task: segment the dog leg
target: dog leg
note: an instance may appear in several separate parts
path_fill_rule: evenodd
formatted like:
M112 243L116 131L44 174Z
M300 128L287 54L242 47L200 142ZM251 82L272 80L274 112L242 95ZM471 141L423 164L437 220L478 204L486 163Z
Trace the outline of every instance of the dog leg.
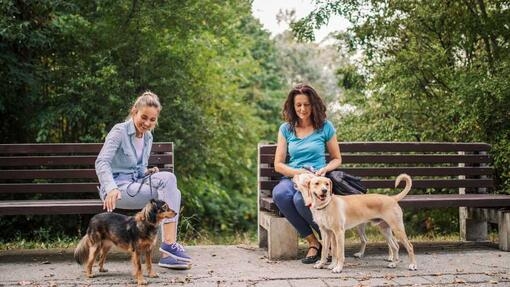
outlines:
M408 239L406 234L404 230L396 230L395 233L397 237L402 242L408 253L409 259L410 259L410 263L408 267L409 270L417 270L416 258L415 257L414 250L412 245Z
M99 250L99 244L95 243L91 243L91 245L89 249L89 254L86 265L85 266L85 272L87 277L92 278L94 277L92 270L94 262L98 254Z
M362 258L364 255L368 240L366 235L365 230L366 224L364 223L357 226L357 232L360 239L361 244L360 251L354 254L354 257L358 258Z
M138 250L136 250L132 252L132 264L134 268L134 276L136 280L138 285L146 285L147 283L144 279L142 271L141 261L140 255Z
M398 259L399 246L397 241L393 235L391 229L387 223L383 221L380 222L382 223L377 224L378 229L385 239L388 246L388 257L385 261L392 262L398 262L399 258ZM391 263L387 266L391 268L397 267L396 266L396 264L391 264Z
M332 270L333 273L339 273L342 271L344 262L345 260L345 249L344 251L345 245L344 247L345 241L345 231L342 226L342 227L338 228L338 230L333 230L334 236L335 241L336 239L336 248L335 253L337 260L336 265Z
M152 248L151 248L147 250L145 254L145 263L149 277L154 278L158 277L158 275L152 268Z
M111 244L103 242L102 248L100 250L98 263L99 267L99 272L108 272L108 270L104 268L104 266L106 258L107 255L112 246Z
M329 241L331 245L331 249L330 247L332 259L330 264L327 268L330 270L334 269L335 267L338 263L336 255L336 253L335 253L338 247L337 244L337 240L336 242L334 234L332 230L329 230Z
M314 268L319 269L324 268L327 262L327 255L328 257L327 251L330 247L330 238L328 230L327 230L321 226L320 225L320 230L322 237L323 235L322 242L322 249L321 258L319 261L315 263Z
M390 224L391 227L395 235L402 243L406 249L407 250L410 261L410 263L408 267L409 270L417 270L417 267L416 260L413 247L408 238L406 234L404 225L402 221L402 216L400 216L398 221L397 219L393 224ZM400 213L401 214L401 210Z

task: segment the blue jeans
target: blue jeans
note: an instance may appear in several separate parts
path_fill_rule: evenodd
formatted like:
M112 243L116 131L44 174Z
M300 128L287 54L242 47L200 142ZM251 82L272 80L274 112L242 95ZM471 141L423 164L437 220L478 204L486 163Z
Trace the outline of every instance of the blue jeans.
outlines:
M309 207L305 206L302 194L294 188L294 184L291 179L284 176L274 188L272 194L273 200L280 211L291 224L303 238L312 234L314 229L319 235L319 227L313 220L312 214Z

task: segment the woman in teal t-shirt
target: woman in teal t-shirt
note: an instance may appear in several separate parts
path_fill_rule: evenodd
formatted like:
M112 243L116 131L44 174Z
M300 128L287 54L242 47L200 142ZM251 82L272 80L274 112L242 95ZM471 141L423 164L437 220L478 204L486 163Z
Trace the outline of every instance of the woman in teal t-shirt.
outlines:
M328 172L337 168L341 163L341 156L336 136L336 130L326 116L326 106L318 94L311 86L304 84L299 84L290 91L283 107L282 115L285 121L279 128L278 138L274 164L277 172L284 176L273 190L273 199L280 211L289 221L303 238L308 242L308 251L306 257L301 260L306 264L314 263L320 259L321 245L313 230L319 233L319 228L313 220L311 212L305 205L301 193L296 190L291 179L295 174L307 173L315 169L315 174L323 176ZM330 162L326 163L326 149L330 156Z

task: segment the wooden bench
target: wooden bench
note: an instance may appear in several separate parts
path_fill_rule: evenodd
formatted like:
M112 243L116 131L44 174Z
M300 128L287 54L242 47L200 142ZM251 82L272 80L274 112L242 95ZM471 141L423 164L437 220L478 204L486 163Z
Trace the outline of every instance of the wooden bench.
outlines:
M434 208L459 207L460 233L462 240L475 241L487 240L487 222L498 224L500 249L508 251L510 246L510 194L494 194L494 172L489 155L490 145L483 143L383 142L345 142L339 144L342 155L341 170L362 177L362 182L371 192L395 194L394 185L395 178L401 173L407 173L413 177L413 189L400 203L404 209L417 208ZM283 218L271 197L273 188L282 176L274 171L274 157L276 144L258 144L258 230L259 246L268 249L268 258L273 259L289 259L297 257L298 238L297 233L287 220Z
M0 215L56 214L95 214L103 211L97 188L99 184L94 167L95 161L103 143L50 143L48 144L0 144ZM173 171L174 167L173 148L173 143L169 142L153 143L152 151L149 161L149 166L157 166L162 170Z

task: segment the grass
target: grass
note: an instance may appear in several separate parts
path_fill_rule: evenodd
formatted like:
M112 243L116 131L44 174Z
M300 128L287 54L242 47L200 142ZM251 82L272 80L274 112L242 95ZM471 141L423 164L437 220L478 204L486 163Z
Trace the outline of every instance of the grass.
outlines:
M235 245L242 244L249 245L256 244L257 240L257 236L256 232L252 232L229 234L223 234L220 236L211 232L201 232L197 235L189 238L185 238L181 240L183 244L188 246L195 245ZM75 248L80 238L76 237L60 237L52 239L27 240L19 236L8 241L0 241L0 251L20 249L60 249Z
M220 234L208 231L203 231L197 232L196 230L193 232L181 234L182 238L178 239L186 246L199 245L257 245L257 235L256 231L240 233L224 233ZM34 240L27 240L18 236L10 241L0 241L0 251L18 249L51 249L55 248L60 249L74 248L77 244L80 238L74 237L57 236L55 239L49 236L44 239ZM446 235L433 235L421 234L408 237L412 242L458 242L460 239L458 233L454 233ZM385 238L374 229L368 227L367 234L370 242L374 243L385 242ZM354 244L359 243L359 238L354 230L349 230L346 234L346 243L350 243ZM497 232L491 232L487 235L490 242L497 242L498 238ZM305 240L301 240L302 245Z

